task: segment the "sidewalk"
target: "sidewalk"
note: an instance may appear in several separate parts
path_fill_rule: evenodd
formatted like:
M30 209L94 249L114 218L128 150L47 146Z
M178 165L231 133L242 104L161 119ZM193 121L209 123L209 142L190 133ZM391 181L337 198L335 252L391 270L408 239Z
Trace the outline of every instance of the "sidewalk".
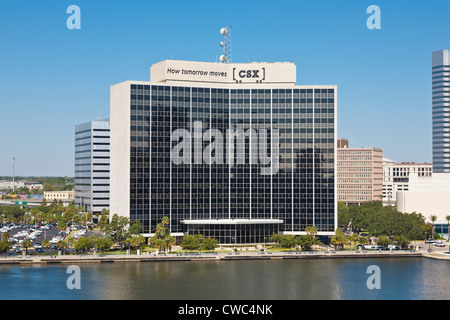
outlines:
M139 255L133 254L125 255L72 255L50 256L34 256L6 257L0 258L0 264L14 264L23 265L46 264L63 264L86 263L103 263L126 262L142 262L173 261L220 261L243 260L252 260L317 259L348 258L393 258L416 257L422 257L426 254L422 252L406 251L342 251L294 252L266 252L268 253L254 252L222 253L193 253L163 254L159 255L153 254L143 254ZM430 257L436 257L431 252ZM450 256L443 256L450 260Z

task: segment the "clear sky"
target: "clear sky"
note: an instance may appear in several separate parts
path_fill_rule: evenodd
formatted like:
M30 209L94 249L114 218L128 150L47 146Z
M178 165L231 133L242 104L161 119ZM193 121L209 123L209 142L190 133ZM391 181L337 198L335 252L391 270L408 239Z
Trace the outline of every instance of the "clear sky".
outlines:
M398 161L427 162L432 161L431 74L431 55L433 51L450 48L450 1L361 0L217 1L69 0L52 0L14 1L0 0L0 106L1 124L0 175L12 175L12 157L16 156L16 176L74 176L74 127L78 124L109 116L109 86L127 80L149 80L150 65L165 59L208 61L214 62L220 54L220 27L232 26L233 62L261 61L265 62L288 61L297 64L297 84L338 85L338 137L350 139L350 147L380 147L385 157ZM73 3L81 8L81 30L69 30L65 24L70 15L65 11ZM370 15L365 12L371 4L381 8L381 30L369 30L365 24Z

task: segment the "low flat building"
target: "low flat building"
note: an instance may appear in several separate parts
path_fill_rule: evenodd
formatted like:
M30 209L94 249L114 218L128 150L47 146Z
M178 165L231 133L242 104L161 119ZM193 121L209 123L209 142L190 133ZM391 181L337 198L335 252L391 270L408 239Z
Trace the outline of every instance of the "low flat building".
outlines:
M64 202L69 202L74 200L75 195L74 191L44 191L44 199L45 197L47 203L54 201L55 199L58 201L60 200Z
M400 212L409 213L415 212L420 213L427 219L427 222L431 223L431 215L437 216L437 220L434 222L436 231L444 237L447 237L447 227L448 223L445 217L450 215L450 174L446 173L438 173L434 172L432 176L420 176L416 174L411 174L409 178L409 191L397 191L397 208Z

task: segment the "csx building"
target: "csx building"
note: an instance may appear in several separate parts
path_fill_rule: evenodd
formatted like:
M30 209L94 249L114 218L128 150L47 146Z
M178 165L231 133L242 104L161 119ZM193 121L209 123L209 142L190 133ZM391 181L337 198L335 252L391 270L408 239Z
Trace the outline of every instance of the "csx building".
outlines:
M333 85L296 86L296 66L292 63L210 63L166 60L151 66L150 81L125 81L111 87L111 142L110 213L122 215L141 222L144 235L151 236L164 216L169 217L171 234L179 238L188 233L214 237L224 244L259 243L266 242L273 233L301 235L307 226L316 226L320 235L333 235L337 225L336 176L336 109L337 87Z

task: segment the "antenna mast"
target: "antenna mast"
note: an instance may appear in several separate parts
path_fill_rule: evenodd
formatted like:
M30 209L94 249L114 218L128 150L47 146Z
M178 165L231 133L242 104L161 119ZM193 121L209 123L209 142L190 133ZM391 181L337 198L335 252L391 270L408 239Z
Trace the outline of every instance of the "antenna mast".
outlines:
M13 157L13 166L12 164L13 172L13 193L15 190L15 159L17 158Z
M229 26L231 27L225 27L220 29L220 32L223 37L224 35L224 41L220 41L220 45L223 49L223 55L220 56L220 62L223 63L231 63L232 61L232 56L231 35L231 28L233 27Z

